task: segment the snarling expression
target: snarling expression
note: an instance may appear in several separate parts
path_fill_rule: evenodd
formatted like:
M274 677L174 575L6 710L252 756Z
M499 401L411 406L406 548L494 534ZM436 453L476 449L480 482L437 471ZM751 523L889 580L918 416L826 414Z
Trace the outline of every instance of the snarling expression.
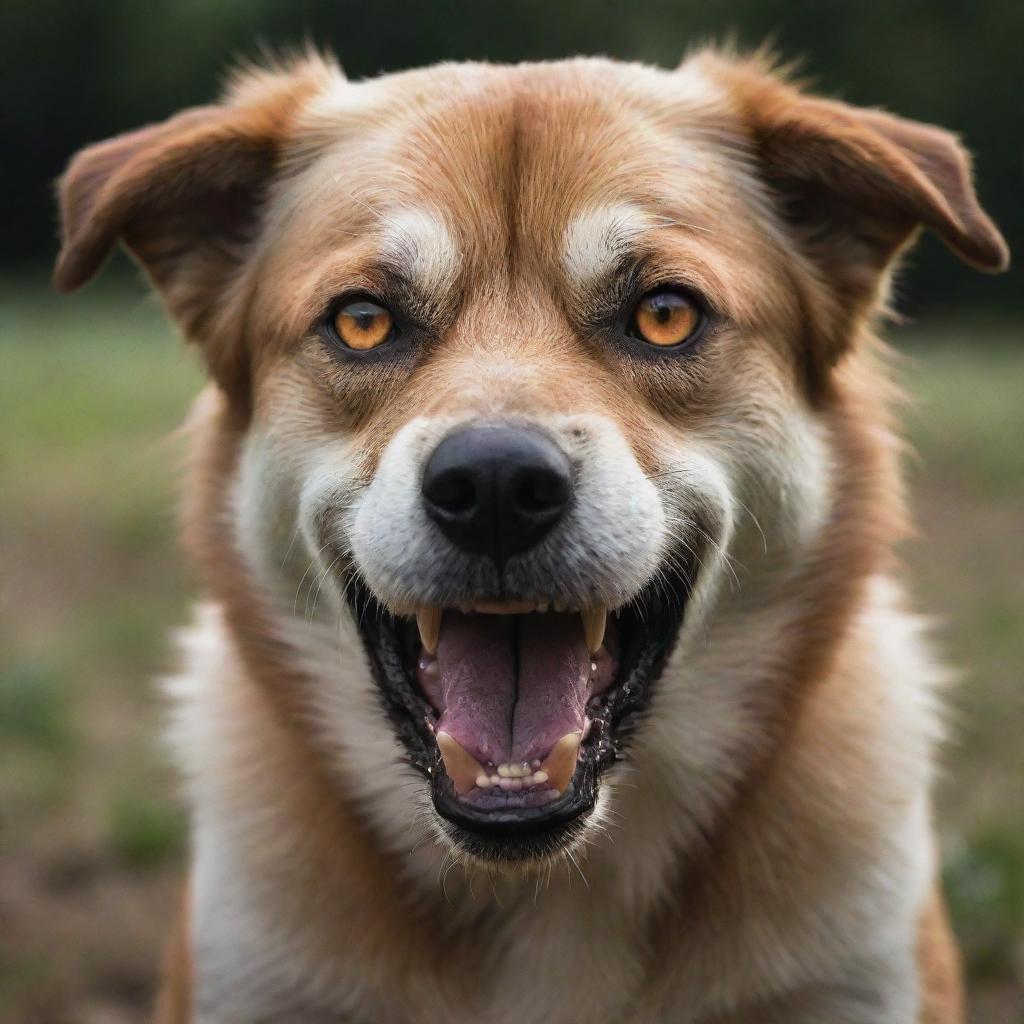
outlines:
M787 437L801 420L794 385L800 362L779 328L797 315L791 294L734 184L731 152L676 124L626 116L593 93L556 102L539 76L543 100L481 72L460 83L461 98L424 106L399 132L391 124L330 149L281 188L251 322L274 327L282 341L263 375L256 413L290 467L305 466L297 512L305 542L353 618L387 719L431 795L443 836L476 856L502 861L542 857L571 844L584 833L606 776L629 752L631 735L649 714L695 593L710 601L725 569L740 485L766 434ZM768 494L801 486L793 458L778 463ZM582 118L592 127L584 136L569 130ZM814 514L821 502L813 492L805 505Z
M906 121L806 97L759 65L705 54L674 73L598 60L511 67L445 66L355 84L315 57L283 72L247 75L224 102L88 149L71 166L61 192L66 241L56 273L61 288L81 285L120 237L146 267L184 331L200 344L227 409L219 441L230 494L202 512L210 586L217 593L224 547L236 548L273 615L271 628L315 680L300 702L342 783L394 846L425 813L442 845L494 863L536 863L587 840L610 804L624 762L636 764L632 787L687 785L687 762L723 778L747 708L760 699L742 647L712 639L724 602L799 603L786 588L823 544L835 497L834 466L851 465L852 441L840 452L834 368L884 294L887 265L921 223L931 227L964 258L990 270L1006 265L1005 245L974 200L966 158L951 136ZM761 661L771 660L775 619L764 618L757 643ZM326 622L318 641L302 633L298 598L305 586L310 631ZM680 712L686 691L704 695ZM215 531L230 520L229 543Z

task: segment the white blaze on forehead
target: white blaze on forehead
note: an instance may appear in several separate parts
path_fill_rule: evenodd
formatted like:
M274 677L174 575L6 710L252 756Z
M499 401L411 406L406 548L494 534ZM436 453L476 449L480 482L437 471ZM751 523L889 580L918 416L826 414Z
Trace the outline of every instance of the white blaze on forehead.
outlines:
M599 282L612 273L633 248L638 237L653 226L651 217L635 206L623 203L594 207L578 215L567 226L564 238L563 261L569 278L574 288L582 290Z
M385 215L381 224L380 250L382 257L407 276L421 293L429 295L445 288L457 277L460 267L460 252L445 222L439 214L427 208L406 208Z

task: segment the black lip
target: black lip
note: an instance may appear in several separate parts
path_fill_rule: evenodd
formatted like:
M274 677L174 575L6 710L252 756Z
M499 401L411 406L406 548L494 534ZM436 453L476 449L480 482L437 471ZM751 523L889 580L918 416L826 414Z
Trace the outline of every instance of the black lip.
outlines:
M443 771L433 773L433 796L435 808L448 823L450 837L467 852L481 859L499 862L519 861L543 858L570 844L574 836L581 831L583 821L593 808L597 790L597 759L582 752L575 776L562 797L541 807L517 809L513 811L484 811L473 808L456 797L451 781Z
M515 862L552 855L570 844L595 806L604 769L626 755L629 740L648 705L653 690L676 641L692 587L696 558L677 556L666 560L666 570L629 605L619 611L620 669L614 685L588 710L592 723L588 740L582 745L575 775L563 796L544 806L511 810L482 810L457 799L433 736L431 721L435 714L414 680L415 655L410 657L402 638L405 624L386 611L357 578L345 589L374 675L381 701L412 765L429 780L434 805L452 841L466 852L490 861ZM672 564L686 568L667 569Z

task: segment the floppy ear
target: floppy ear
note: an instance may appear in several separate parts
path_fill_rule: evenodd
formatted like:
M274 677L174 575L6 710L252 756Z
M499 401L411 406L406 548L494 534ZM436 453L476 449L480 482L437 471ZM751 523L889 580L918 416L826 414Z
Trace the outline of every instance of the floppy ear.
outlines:
M954 135L944 130L883 113L809 96L771 71L758 59L734 62L713 56L709 66L737 99L755 148L762 175L774 192L802 250L834 293L832 336L827 342L827 360L832 363L841 354L855 320L885 302L886 269L922 226L931 229L961 258L982 271L997 272L1007 268L1010 254L1001 235L980 206L973 187L970 157Z
M262 199L299 106L323 78L337 69L312 59L292 71L252 73L240 81L224 103L188 110L166 121L87 147L76 155L58 184L63 243L54 272L55 287L64 292L78 288L96 274L119 240L143 266L187 336L202 343L211 371L226 388L232 385L246 364L241 339L224 337L224 325L215 322L226 291L259 230Z

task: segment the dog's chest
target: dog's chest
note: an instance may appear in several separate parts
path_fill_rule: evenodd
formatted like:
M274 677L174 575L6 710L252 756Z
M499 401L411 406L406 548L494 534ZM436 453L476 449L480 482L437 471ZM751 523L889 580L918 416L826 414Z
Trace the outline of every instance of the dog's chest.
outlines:
M435 973L414 968L404 972L398 963L382 963L377 978L371 978L357 957L323 956L324 942L312 917L307 930L293 920L287 934L263 920L255 906L247 906L246 881L236 873L234 891L225 890L223 877L217 906L196 907L196 984L198 1021L225 1024L244 1021L363 1022L378 1024L421 1024L426 1020L449 1024L571 1024L582 1019L612 1023L631 1019L642 984L642 970L634 953L635 938L621 925L615 926L596 908L580 915L575 893L567 900L556 898L543 907L530 905L511 910L501 925L473 932L476 941L453 944L451 969ZM196 874L199 891L212 880L200 867ZM353 918L348 925L357 930L371 924ZM444 930L438 925L438 943Z

